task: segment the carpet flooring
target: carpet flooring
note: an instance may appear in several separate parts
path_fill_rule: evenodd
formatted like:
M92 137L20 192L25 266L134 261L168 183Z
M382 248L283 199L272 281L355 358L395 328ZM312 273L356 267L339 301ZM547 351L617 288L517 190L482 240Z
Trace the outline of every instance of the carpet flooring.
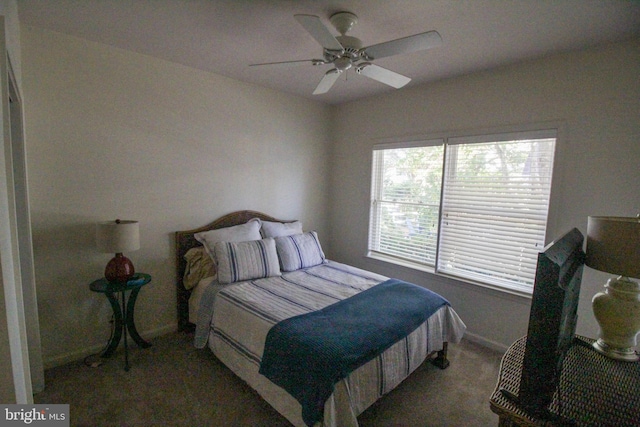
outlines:
M109 359L95 357L80 361L47 370L45 374L45 390L33 396L35 403L59 403L70 404L71 426L224 426L291 427L290 423L276 412L248 386L231 372L207 349L198 350L192 346L193 335L177 332L151 340L153 346L142 350L134 344L129 347L130 371L124 371L124 355L122 347ZM464 340L459 344L449 346L450 367L443 371L429 363L424 363L398 387L373 405L357 418L361 427L386 426L426 427L437 426L498 426L498 417L489 410L489 398L496 384L501 354ZM98 367L88 366L95 361L102 362Z

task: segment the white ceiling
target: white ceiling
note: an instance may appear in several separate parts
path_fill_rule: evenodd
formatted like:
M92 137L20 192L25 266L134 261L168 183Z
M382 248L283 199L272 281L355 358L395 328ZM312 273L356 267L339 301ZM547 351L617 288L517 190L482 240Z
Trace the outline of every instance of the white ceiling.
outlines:
M326 95L310 95L330 65L314 66L310 64L275 69L271 67L247 67L254 63L322 58L322 48L294 18L294 14L318 15L333 30L327 18L337 11L349 11L358 15L359 21L349 34L361 39L366 46L431 30L439 31L444 43L436 49L379 59L376 64L412 78L406 87L555 53L624 39L640 34L640 0L343 0L45 0L17 0L21 24L44 28L160 58L247 82L280 90L330 104L342 103L377 94L396 90L351 71L345 72Z

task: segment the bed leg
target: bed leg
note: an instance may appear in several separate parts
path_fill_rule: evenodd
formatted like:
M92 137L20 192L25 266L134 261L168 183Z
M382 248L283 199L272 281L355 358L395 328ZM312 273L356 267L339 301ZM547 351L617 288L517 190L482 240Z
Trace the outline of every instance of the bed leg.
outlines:
M436 356L432 361L433 364L441 369L446 369L450 364L449 360L447 359L447 355L448 343L444 341L442 350L438 351Z

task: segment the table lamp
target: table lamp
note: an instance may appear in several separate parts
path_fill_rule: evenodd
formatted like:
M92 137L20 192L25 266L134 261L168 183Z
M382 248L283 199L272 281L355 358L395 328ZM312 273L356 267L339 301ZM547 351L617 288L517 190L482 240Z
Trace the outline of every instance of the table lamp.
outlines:
M124 220L117 219L114 221L100 222L96 224L96 242L98 250L102 252L115 254L114 258L110 260L105 269L105 278L111 282L127 282L134 274L135 270L133 264L128 258L123 255L123 252L138 250L140 248L139 235L139 225L138 221Z
M605 285L605 290L596 294L592 301L594 315L600 327L600 334L593 346L597 351L613 359L634 362L640 358L634 348L637 344L636 337L640 329L640 284L629 278L640 278L640 218L588 216L588 222L586 256L586 265L592 268L620 276L616 278L611 278Z

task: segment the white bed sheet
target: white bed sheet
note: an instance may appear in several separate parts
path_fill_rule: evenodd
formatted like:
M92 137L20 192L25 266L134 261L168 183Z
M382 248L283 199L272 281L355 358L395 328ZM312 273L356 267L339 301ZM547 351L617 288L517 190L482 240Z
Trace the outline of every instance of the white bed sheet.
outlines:
M286 318L319 309L369 288L387 279L386 277L329 260L327 264L287 273L282 276L221 286L214 281L194 293L200 302L195 346L202 347L207 341L209 347L220 360L253 388L280 413L296 426L303 426L300 404L283 389L274 384L258 372L267 332L275 323ZM379 398L393 389L422 363L429 353L443 349L443 342L458 343L467 328L451 307L445 305L405 339L401 340L375 359L362 366L338 383L333 394L326 403L323 426L358 426L356 417Z

